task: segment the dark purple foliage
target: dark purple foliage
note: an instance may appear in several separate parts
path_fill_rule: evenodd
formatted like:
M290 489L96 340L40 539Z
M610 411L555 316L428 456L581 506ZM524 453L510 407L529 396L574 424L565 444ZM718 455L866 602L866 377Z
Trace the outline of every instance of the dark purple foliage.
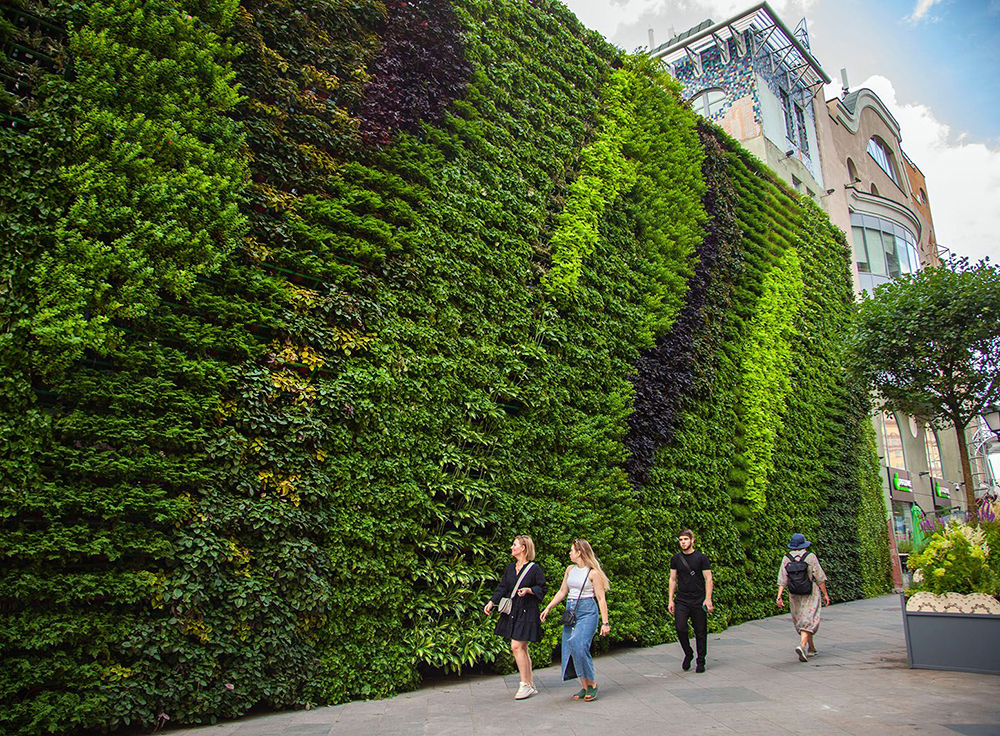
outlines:
M938 520L925 517L919 523L921 531L927 534L932 534L944 528L944 525Z
M997 520L997 516L991 503L979 503L977 515L978 519L983 522L993 522Z
M716 362L715 354L727 307L731 301L733 277L742 266L738 256L741 235L735 212L736 196L727 177L728 164L724 151L713 134L702 129L701 138L706 150L703 171L707 187L703 203L709 218L694 274L688 285L687 302L670 331L640 357L633 383L635 390L634 410L629 421L629 431L625 441L629 453L626 470L633 485L640 486L647 482L656 451L671 441L682 409L688 402L701 400L710 395Z
M440 121L451 102L462 94L471 74L471 66L466 59L456 17L449 3L442 0L386 0L387 15L383 32L381 52L369 70L371 80L355 114L360 118L362 135L369 145L382 146L388 144L393 133L400 130L414 131L422 120L433 124Z

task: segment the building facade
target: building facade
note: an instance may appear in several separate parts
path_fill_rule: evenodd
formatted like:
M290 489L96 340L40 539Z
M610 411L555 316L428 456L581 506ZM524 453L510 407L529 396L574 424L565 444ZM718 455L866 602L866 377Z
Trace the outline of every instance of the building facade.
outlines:
M935 235L927 184L921 171L903 151L901 127L878 96L868 88L850 92L845 85L843 96L826 101L827 117L820 126L822 165L831 192L825 206L832 221L844 231L853 250L855 288L867 293L899 276L942 263ZM886 500L896 541L919 539L919 521L923 518L942 518L967 511L957 441L954 430L936 430L910 416L881 412L874 417Z
M653 49L650 56L662 59L670 72L684 87L684 95L698 112L717 123L796 190L821 202L824 191L824 173L821 165L819 124L826 110L816 96L829 78L812 55L804 21L792 32L766 3L761 3L740 14L720 23L708 20Z
M802 195L814 198L844 233L853 253L853 278L859 295L902 275L940 264L945 250L937 243L927 186L923 173L901 148L902 134L899 124L876 94L867 88L850 93L845 82L843 95L824 102L819 93L830 78L811 53L805 20L791 30L764 1L720 23L708 20L654 48L651 35L651 57L662 59L671 75L683 85L683 95L697 112L721 126ZM938 431L909 416L878 412L874 417L885 498L895 541L918 538L920 519L945 518L954 513L966 511L958 444L953 430Z

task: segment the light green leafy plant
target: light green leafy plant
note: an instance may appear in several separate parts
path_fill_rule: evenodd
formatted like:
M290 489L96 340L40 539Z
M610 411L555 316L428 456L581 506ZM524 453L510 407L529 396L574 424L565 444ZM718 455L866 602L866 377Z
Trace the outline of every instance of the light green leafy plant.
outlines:
M983 593L994 596L997 592L997 577L990 564L991 551L986 541L986 532L978 526L953 521L934 533L921 551L911 554L908 559L908 568L914 572L915 584L910 588L910 592L925 591L937 594L950 593Z

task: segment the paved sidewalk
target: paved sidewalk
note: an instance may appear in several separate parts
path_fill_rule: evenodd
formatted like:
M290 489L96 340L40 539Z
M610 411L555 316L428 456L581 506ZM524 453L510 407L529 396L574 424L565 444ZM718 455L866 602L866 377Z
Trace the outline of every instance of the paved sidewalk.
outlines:
M907 669L899 599L889 596L825 608L822 627L816 639L819 655L802 664L793 653L797 640L788 615L743 624L710 636L706 674L681 671L679 644L616 651L596 659L601 698L589 704L570 699L579 686L561 681L558 666L536 671L535 681L540 693L527 701L513 702L518 676L458 678L385 700L358 702L314 710L253 717L205 728L169 731L169 736L304 736L495 734L499 736L549 734L585 736L684 734L856 734L866 736L905 734L1000 736L1000 676Z

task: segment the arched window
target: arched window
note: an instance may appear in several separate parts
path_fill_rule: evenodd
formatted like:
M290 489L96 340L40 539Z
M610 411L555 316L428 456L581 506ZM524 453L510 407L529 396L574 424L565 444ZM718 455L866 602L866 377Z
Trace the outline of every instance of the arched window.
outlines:
M691 98L691 104L693 109L704 117L711 118L721 111L725 105L729 100L728 95L720 88L709 88L699 93Z
M895 183L899 183L898 177L896 171L894 156L888 145L879 136L874 136L868 141L867 151L885 172Z
M847 167L849 182L851 184L856 183L860 181L860 177L858 175L857 168L854 162L851 158L847 158Z
M895 415L887 412L883 412L882 417L883 431L883 435L885 443L886 457L885 456L887 466L902 469L906 468L903 448L902 437L897 419Z
M922 206L927 204L927 197L926 193L922 187L918 191L918 200Z
M940 450L935 431L929 425L925 429L925 448L928 468L932 476L942 478L942 467Z
M870 188L872 194L878 196L879 192L877 187L873 182Z

